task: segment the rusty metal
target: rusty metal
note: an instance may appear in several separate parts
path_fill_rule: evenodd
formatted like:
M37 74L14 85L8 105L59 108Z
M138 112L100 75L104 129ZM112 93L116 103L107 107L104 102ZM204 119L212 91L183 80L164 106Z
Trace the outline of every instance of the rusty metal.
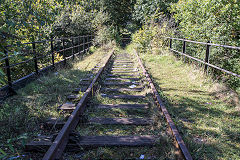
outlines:
M175 125L171 118L171 117L166 108L160 97L160 96L155 87L149 75L145 69L143 64L141 60L136 51L135 52L136 56L138 59L138 61L143 71L143 73L146 77L147 82L148 81L153 93L155 98L157 101L157 103L165 117L166 120L171 130L172 134L174 137L177 143L177 148L180 148L180 150L184 159L188 160L192 160L191 154L189 152L184 142Z
M51 146L46 153L43 158L43 160L50 160L59 159L61 156L66 146L68 141L69 135L71 132L77 125L79 121L80 116L84 111L86 106L85 103L87 102L87 98L92 95L94 88L95 83L97 82L101 74L105 68L108 63L114 52L113 50L107 58L103 66L99 71L89 86L85 93L76 106L76 109L72 112L67 121L61 130L58 135L55 139Z

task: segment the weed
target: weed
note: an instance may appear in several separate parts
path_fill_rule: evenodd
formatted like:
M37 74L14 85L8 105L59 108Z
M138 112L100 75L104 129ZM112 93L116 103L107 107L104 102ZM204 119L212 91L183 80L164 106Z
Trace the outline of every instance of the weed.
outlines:
M184 64L181 60L179 60L168 51L164 51L161 55L141 54L141 56L157 87L160 94L164 100L166 106L192 155L194 159L240 159L240 141L239 137L240 129L239 123L240 125L239 111L237 110L236 103L231 103L230 99L236 98L236 93L232 94L227 94L215 93L223 89L228 93L232 93L221 84L217 84L211 78L206 76L202 71L195 67L188 64ZM217 99L216 95L221 94ZM219 89L215 89L217 85Z

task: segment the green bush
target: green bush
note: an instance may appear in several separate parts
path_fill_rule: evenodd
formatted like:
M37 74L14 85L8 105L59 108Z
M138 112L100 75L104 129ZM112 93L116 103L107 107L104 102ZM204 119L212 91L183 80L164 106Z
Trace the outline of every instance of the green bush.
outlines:
M232 1L224 0L179 0L177 4L172 4L171 11L174 15L174 17L179 25L178 26L178 32L180 37L193 40L204 42L210 41L213 43L215 43L236 46L240 46L240 36L239 32L240 28L240 3L236 0L230 0ZM240 56L239 51L234 50L230 49L226 49L219 47L211 47L210 59L210 63L233 72L240 74ZM187 42L187 54L191 55L196 56L201 59L204 59L205 51L206 46L196 45L192 45ZM240 85L240 79L226 75L216 70L213 70L213 74L221 77L225 81L230 84L232 88L238 88ZM178 50L180 50L181 43L175 46L179 46Z
M175 32L175 28L173 27L172 26L172 20L165 17L166 16L160 15L152 15L152 16L144 26L132 35L132 39L135 44L136 44L138 48L141 52L145 52L160 53L160 48L165 49L166 49L166 45L167 41L162 37L166 37L173 34ZM159 23L155 22L154 20L156 16L160 19L161 19L161 22Z

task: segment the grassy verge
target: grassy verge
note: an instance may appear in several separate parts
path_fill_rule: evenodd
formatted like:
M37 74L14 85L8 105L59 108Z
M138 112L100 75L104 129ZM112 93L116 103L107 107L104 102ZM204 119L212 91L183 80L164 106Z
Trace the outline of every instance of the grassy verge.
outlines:
M223 85L215 82L211 78L207 77L198 69L193 66L184 63L167 51L161 53L161 55L147 54L141 54L141 56L156 85L166 104L166 106L182 136L194 159L240 159L240 138L239 95L238 95ZM132 45L127 49L131 50Z
M53 73L49 73L30 83L23 88L17 91L17 95L9 98L3 102L0 106L0 159L15 156L20 156L23 147L27 140L31 139L32 137L43 133L42 127L44 121L51 117L59 117L62 115L57 111L57 107L65 102L68 95L71 94L74 88L80 87L78 83L79 83L81 78L90 73L92 68L103 59L104 56L107 55L106 48L95 49L91 48L96 51L92 54L88 54L81 59L76 59L74 63L68 64L67 63L68 67L63 69L59 69Z

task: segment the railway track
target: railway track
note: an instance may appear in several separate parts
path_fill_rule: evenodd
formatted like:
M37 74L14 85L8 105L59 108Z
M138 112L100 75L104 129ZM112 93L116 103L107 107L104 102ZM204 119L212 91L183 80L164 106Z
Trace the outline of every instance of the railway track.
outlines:
M161 147L167 146L159 146L161 139L161 133L155 133L160 130L151 129L155 125L157 120L152 117L150 110L157 113L153 108L158 108L161 112L166 121L164 123L169 126L164 128L169 131L174 142L176 152L176 159L184 159L191 160L192 158L175 126L158 93L153 83L137 53L131 55L126 53L116 54L112 51L106 58L103 64L95 66L93 70L96 72L96 76L91 75L80 81L80 84L85 87L74 89L74 93L84 92L84 95L75 94L68 97L69 100L74 102L64 104L59 108L63 111L70 114L67 121L51 120L46 123L50 126L60 129L55 136L49 136L37 141L32 141L25 146L27 150L47 151L42 159L46 160L53 159L61 159L64 155L63 154L66 149L77 151L84 148L93 148L106 147L113 148L117 151L122 147L134 148L139 147L149 147L148 150L156 150L156 152L161 152ZM101 132L102 126L120 126L119 130L123 129L125 133L119 131L120 135L112 134L105 134ZM123 128L127 126L134 126L136 130L131 130L131 134L129 134L129 128ZM127 159L132 157L123 157ZM151 157L155 159L160 157ZM126 112L121 112L122 109ZM159 147L151 148L155 146Z

